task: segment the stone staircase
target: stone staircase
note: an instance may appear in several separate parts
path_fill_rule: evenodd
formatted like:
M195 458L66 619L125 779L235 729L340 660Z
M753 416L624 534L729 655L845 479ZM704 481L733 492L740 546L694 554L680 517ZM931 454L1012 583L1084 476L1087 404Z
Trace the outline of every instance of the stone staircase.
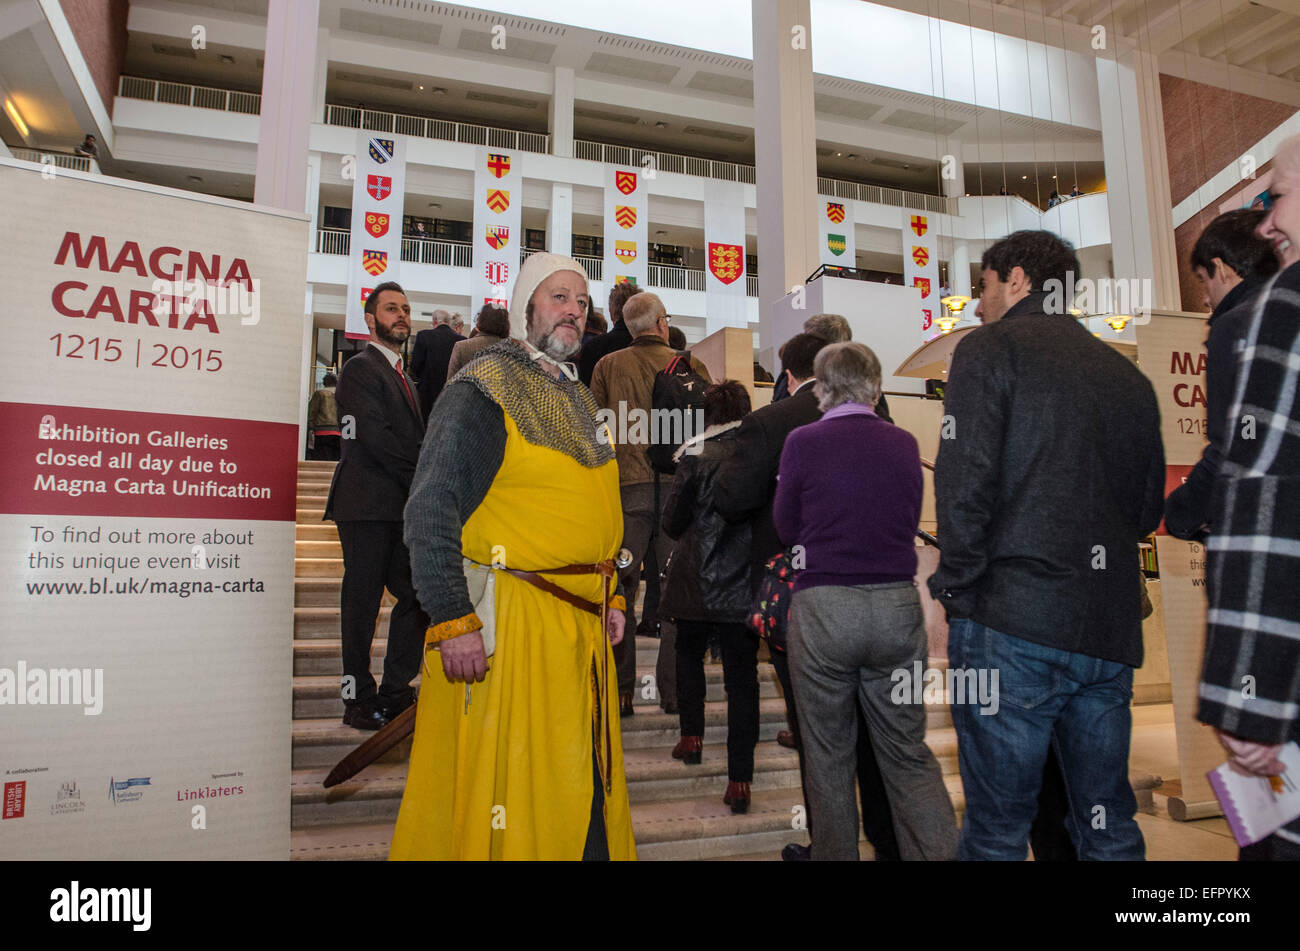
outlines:
M342 556L334 524L321 521L334 463L299 462L295 595L291 807L291 858L297 860L385 860L405 781L410 739L349 781L328 791L320 784L333 765L370 735L341 724L339 610ZM625 761L639 859L648 860L743 858L776 860L785 843L809 841L799 821L802 804L796 753L775 743L776 732L786 728L784 705L772 666L760 663L760 730L750 811L736 816L721 802L726 783L726 712L720 664L707 664L708 689L703 763L689 767L669 756L679 734L677 716L664 714L655 700L636 692L636 715L622 720ZM936 754L959 817L963 806L956 740L946 705L927 709L927 742ZM391 601L386 594L372 651L372 672L381 673ZM641 637L637 644L638 682L654 671L659 640Z

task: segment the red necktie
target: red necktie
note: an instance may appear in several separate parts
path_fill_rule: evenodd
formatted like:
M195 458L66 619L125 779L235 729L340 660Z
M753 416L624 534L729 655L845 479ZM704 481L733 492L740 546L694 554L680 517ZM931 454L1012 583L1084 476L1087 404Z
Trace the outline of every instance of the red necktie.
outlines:
M403 387L412 410L418 414L419 411L414 399L403 371L401 358L399 358L396 363L395 368Z

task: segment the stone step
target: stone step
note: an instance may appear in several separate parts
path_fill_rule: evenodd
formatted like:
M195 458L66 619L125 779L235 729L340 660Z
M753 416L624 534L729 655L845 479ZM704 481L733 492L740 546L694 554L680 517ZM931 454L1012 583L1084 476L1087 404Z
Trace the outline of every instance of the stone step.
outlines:
M332 471L337 466L337 462L326 460L298 460L298 471Z
M323 482L304 485L300 483L298 487L297 495L300 505L307 500L311 500L323 505L328 496L329 484Z
M306 769L323 769L326 774L345 756L374 734L343 725L338 717L309 719L295 719L292 723L292 766L293 770ZM384 763L403 763L409 758L411 741L408 737L387 753L377 762Z
M343 557L341 543L337 537L327 540L295 540L295 559L296 563L304 559L323 559L338 560L341 566Z
M341 697L339 676L325 675L306 675L293 677L293 716L294 720L335 718L341 720L344 710L344 703ZM418 675L411 685L418 689L422 675Z
M296 541L337 541L339 537L336 526L333 522L323 522L318 521L299 522L296 526Z
M340 556L333 558L326 557L320 558L306 558L300 557L295 559L295 577L318 577L341 578L343 574L343 560Z
M341 648L340 617L336 589L334 606L326 606L294 607L294 635L296 639L313 640L329 639ZM393 604L390 597L385 595L384 602L381 606L376 629L376 637L386 638Z
M325 675L337 677L342 676L342 665L340 644L337 640L321 639L295 639L293 643L293 676L321 676ZM377 637L372 641L370 671L377 676L382 673L384 656L386 651L386 638Z
M324 514L324 503L316 504L310 500L308 504L298 503L296 513L296 521L300 524L313 524L322 522Z
M341 578L295 577L295 607L329 607L338 612L340 601Z

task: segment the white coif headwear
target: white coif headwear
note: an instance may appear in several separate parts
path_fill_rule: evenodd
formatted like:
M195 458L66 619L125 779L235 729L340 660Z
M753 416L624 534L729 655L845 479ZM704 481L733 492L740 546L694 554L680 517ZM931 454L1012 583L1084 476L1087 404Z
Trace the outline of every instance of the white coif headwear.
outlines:
M574 271L581 275L584 281L590 280L582 264L571 257L547 252L536 252L528 257L520 268L509 307L509 313L512 336L526 340L526 308L538 286L551 275L560 271Z

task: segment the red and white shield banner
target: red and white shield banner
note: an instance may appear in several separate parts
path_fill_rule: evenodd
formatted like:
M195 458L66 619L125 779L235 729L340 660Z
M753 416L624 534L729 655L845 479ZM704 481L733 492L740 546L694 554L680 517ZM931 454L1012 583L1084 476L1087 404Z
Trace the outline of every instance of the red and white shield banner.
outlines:
M490 284L496 286L504 284L508 281L510 272L508 262L492 261L485 264L485 276Z
M366 188L369 195L377 201L385 199L392 191L392 181L391 176L369 175L367 178L367 184Z
M637 189L637 174L633 172L616 171L615 181L617 189L624 194L630 194Z
M383 237L389 230L390 215L385 213L380 213L370 212L365 214L365 226L368 233L374 237Z
M732 244L708 243L708 264L710 272L720 281L724 284L730 284L739 278L744 272L744 255L742 246Z

